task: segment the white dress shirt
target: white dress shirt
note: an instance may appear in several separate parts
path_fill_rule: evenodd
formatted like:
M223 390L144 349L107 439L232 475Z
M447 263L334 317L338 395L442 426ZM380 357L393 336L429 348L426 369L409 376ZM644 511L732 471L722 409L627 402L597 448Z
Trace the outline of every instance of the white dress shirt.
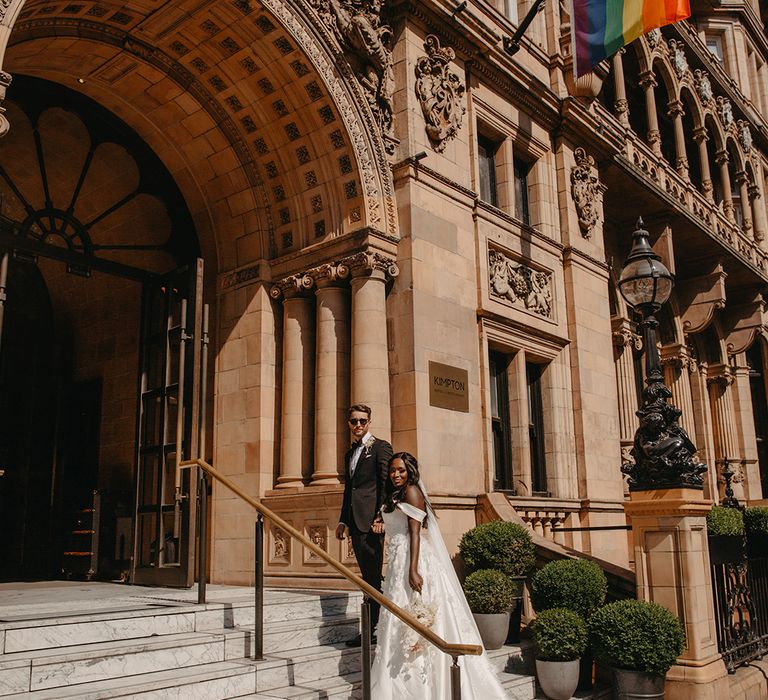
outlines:
M350 458L350 465L349 469L350 473L350 478L353 476L362 453L365 444L372 435L369 430L361 439Z

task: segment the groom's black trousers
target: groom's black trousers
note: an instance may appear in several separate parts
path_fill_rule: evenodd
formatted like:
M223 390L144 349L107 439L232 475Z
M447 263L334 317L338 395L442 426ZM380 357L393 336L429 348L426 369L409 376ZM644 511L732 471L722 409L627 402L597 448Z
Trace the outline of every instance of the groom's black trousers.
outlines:
M384 534L375 534L372 530L366 533L360 532L354 524L349 529L353 547L362 578L377 590L381 591L384 542ZM370 603L371 611L371 633L375 632L379 617L380 605L371 599Z

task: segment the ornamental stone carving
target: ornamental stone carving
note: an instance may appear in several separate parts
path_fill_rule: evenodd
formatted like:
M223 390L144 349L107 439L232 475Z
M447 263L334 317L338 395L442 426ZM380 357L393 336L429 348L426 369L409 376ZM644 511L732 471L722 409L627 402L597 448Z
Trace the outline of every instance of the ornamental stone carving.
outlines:
M307 535L309 540L319 548L324 551L327 551L327 528L323 525L314 525L308 527ZM307 549L307 560L323 561L314 551L308 550Z
M12 76L6 72L0 71L0 104L5 98L6 90L10 85L12 80ZM10 129L10 124L5 116L5 108L0 106L0 138L6 135ZM4 4L7 8L7 4L6 0L0 0ZM2 14L0 14L0 19L2 19Z
M392 99L394 91L394 73L391 47L392 39L392 28L381 21L383 0L311 0L311 4L320 16L322 21L335 37L351 64L364 92L381 131L386 140L388 153L394 152L393 117Z
M694 79L697 92L704 106L713 100L713 93L709 74L697 68L694 72Z
M734 122L734 118L730 99L720 96L716 99L717 106L716 110L719 118L724 127L728 128Z
M574 152L576 164L572 167L570 176L571 184L571 192L577 212L580 229L583 237L589 238L595 225L598 221L598 200L602 187L597 177L594 173L595 162L592 156L587 155L584 149L579 147Z
M272 530L272 561L290 562L290 537L280 527L274 527Z
M654 50L660 43L662 38L662 34L660 28L655 28L646 33L646 39L650 47Z
M750 127L748 122L744 120L737 121L739 141L743 151L748 152L751 150L753 143Z
M544 272L533 269L508 257L498 250L489 250L489 287L491 296L509 302L515 306L520 306L532 312L548 318L552 318L552 272Z
M682 79L689 69L689 65L684 52L684 44L681 42L671 38L668 43L670 49L673 66L678 79Z
M428 55L418 59L415 69L416 77L415 89L426 123L426 131L436 152L443 152L449 140L455 137L462 124L462 118L466 110L462 100L466 89L457 74L449 70L449 63L454 60L455 54L452 48L441 48L437 36L429 34L423 43Z

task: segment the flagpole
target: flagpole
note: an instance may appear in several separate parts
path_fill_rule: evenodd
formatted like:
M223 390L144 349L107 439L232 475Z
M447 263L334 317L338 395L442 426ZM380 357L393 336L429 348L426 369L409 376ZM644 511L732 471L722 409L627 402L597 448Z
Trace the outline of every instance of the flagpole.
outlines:
M511 37L503 36L503 47L505 52L510 55L514 55L519 51L521 41L526 31L538 12L543 9L544 4L546 0L535 0L528 12Z

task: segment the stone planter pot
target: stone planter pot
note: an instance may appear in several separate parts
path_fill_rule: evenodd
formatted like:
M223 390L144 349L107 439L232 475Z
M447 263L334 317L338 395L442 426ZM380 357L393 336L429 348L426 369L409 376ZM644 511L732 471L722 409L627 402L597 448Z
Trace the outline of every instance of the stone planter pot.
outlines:
M539 684L546 697L552 700L570 700L577 687L580 668L580 659L569 661L545 661L536 659L536 673Z
M654 675L643 672L612 668L615 692L617 700L664 700L665 676Z
M743 560L744 554L744 536L740 535L731 536L729 535L721 535L719 536L709 536L708 541L710 560L712 564L716 564L737 563Z
M510 612L494 614L487 614L473 613L483 644L486 650L493 650L501 648L507 637L509 629L509 622Z

